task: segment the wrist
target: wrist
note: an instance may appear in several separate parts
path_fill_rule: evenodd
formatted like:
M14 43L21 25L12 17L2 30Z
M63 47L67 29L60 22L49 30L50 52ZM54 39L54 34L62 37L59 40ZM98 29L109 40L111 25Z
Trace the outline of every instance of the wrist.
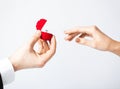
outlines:
M119 56L120 56L120 42L113 40L113 42L112 42L110 47L108 51L109 51Z
M18 66L14 59L15 58L10 57L7 59L9 59L13 67L14 71L17 71L18 69L18 67L16 66Z

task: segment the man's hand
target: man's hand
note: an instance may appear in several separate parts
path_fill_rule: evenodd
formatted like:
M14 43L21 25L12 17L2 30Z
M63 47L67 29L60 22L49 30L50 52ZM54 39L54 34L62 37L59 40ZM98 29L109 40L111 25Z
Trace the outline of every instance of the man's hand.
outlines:
M11 56L9 58L13 66L15 71L22 69L31 68L43 67L51 58L55 53L56 51L56 40L54 35L49 43L41 39L40 40L41 32L38 30L31 38L27 43L20 48ZM39 50L37 51L34 50L34 47L37 42L38 42L39 46Z

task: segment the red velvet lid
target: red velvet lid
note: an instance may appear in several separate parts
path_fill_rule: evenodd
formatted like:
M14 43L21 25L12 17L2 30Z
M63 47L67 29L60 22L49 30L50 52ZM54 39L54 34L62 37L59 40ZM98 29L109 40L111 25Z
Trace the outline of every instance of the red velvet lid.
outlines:
M36 27L37 30L42 30L43 27L47 21L46 19L41 19L37 22ZM47 41L48 39L50 41L53 35L50 33L45 32L41 32L41 37L40 38Z
M37 22L36 27L37 30L42 30L43 27L47 21L46 19L41 19Z

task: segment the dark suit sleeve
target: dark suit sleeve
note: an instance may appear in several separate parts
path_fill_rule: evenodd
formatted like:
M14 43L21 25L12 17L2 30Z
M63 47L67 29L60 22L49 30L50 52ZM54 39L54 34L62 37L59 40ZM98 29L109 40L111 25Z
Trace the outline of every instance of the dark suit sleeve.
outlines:
M3 89L3 81L2 83L1 73L0 75L0 89Z

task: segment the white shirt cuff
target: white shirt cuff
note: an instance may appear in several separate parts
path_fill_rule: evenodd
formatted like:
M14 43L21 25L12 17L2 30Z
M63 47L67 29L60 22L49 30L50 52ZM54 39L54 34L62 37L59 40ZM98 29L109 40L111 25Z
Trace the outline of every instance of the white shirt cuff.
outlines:
M3 85L7 84L13 81L15 77L15 74L14 69L9 59L8 58L4 58L6 59L0 60L0 71L3 83Z

